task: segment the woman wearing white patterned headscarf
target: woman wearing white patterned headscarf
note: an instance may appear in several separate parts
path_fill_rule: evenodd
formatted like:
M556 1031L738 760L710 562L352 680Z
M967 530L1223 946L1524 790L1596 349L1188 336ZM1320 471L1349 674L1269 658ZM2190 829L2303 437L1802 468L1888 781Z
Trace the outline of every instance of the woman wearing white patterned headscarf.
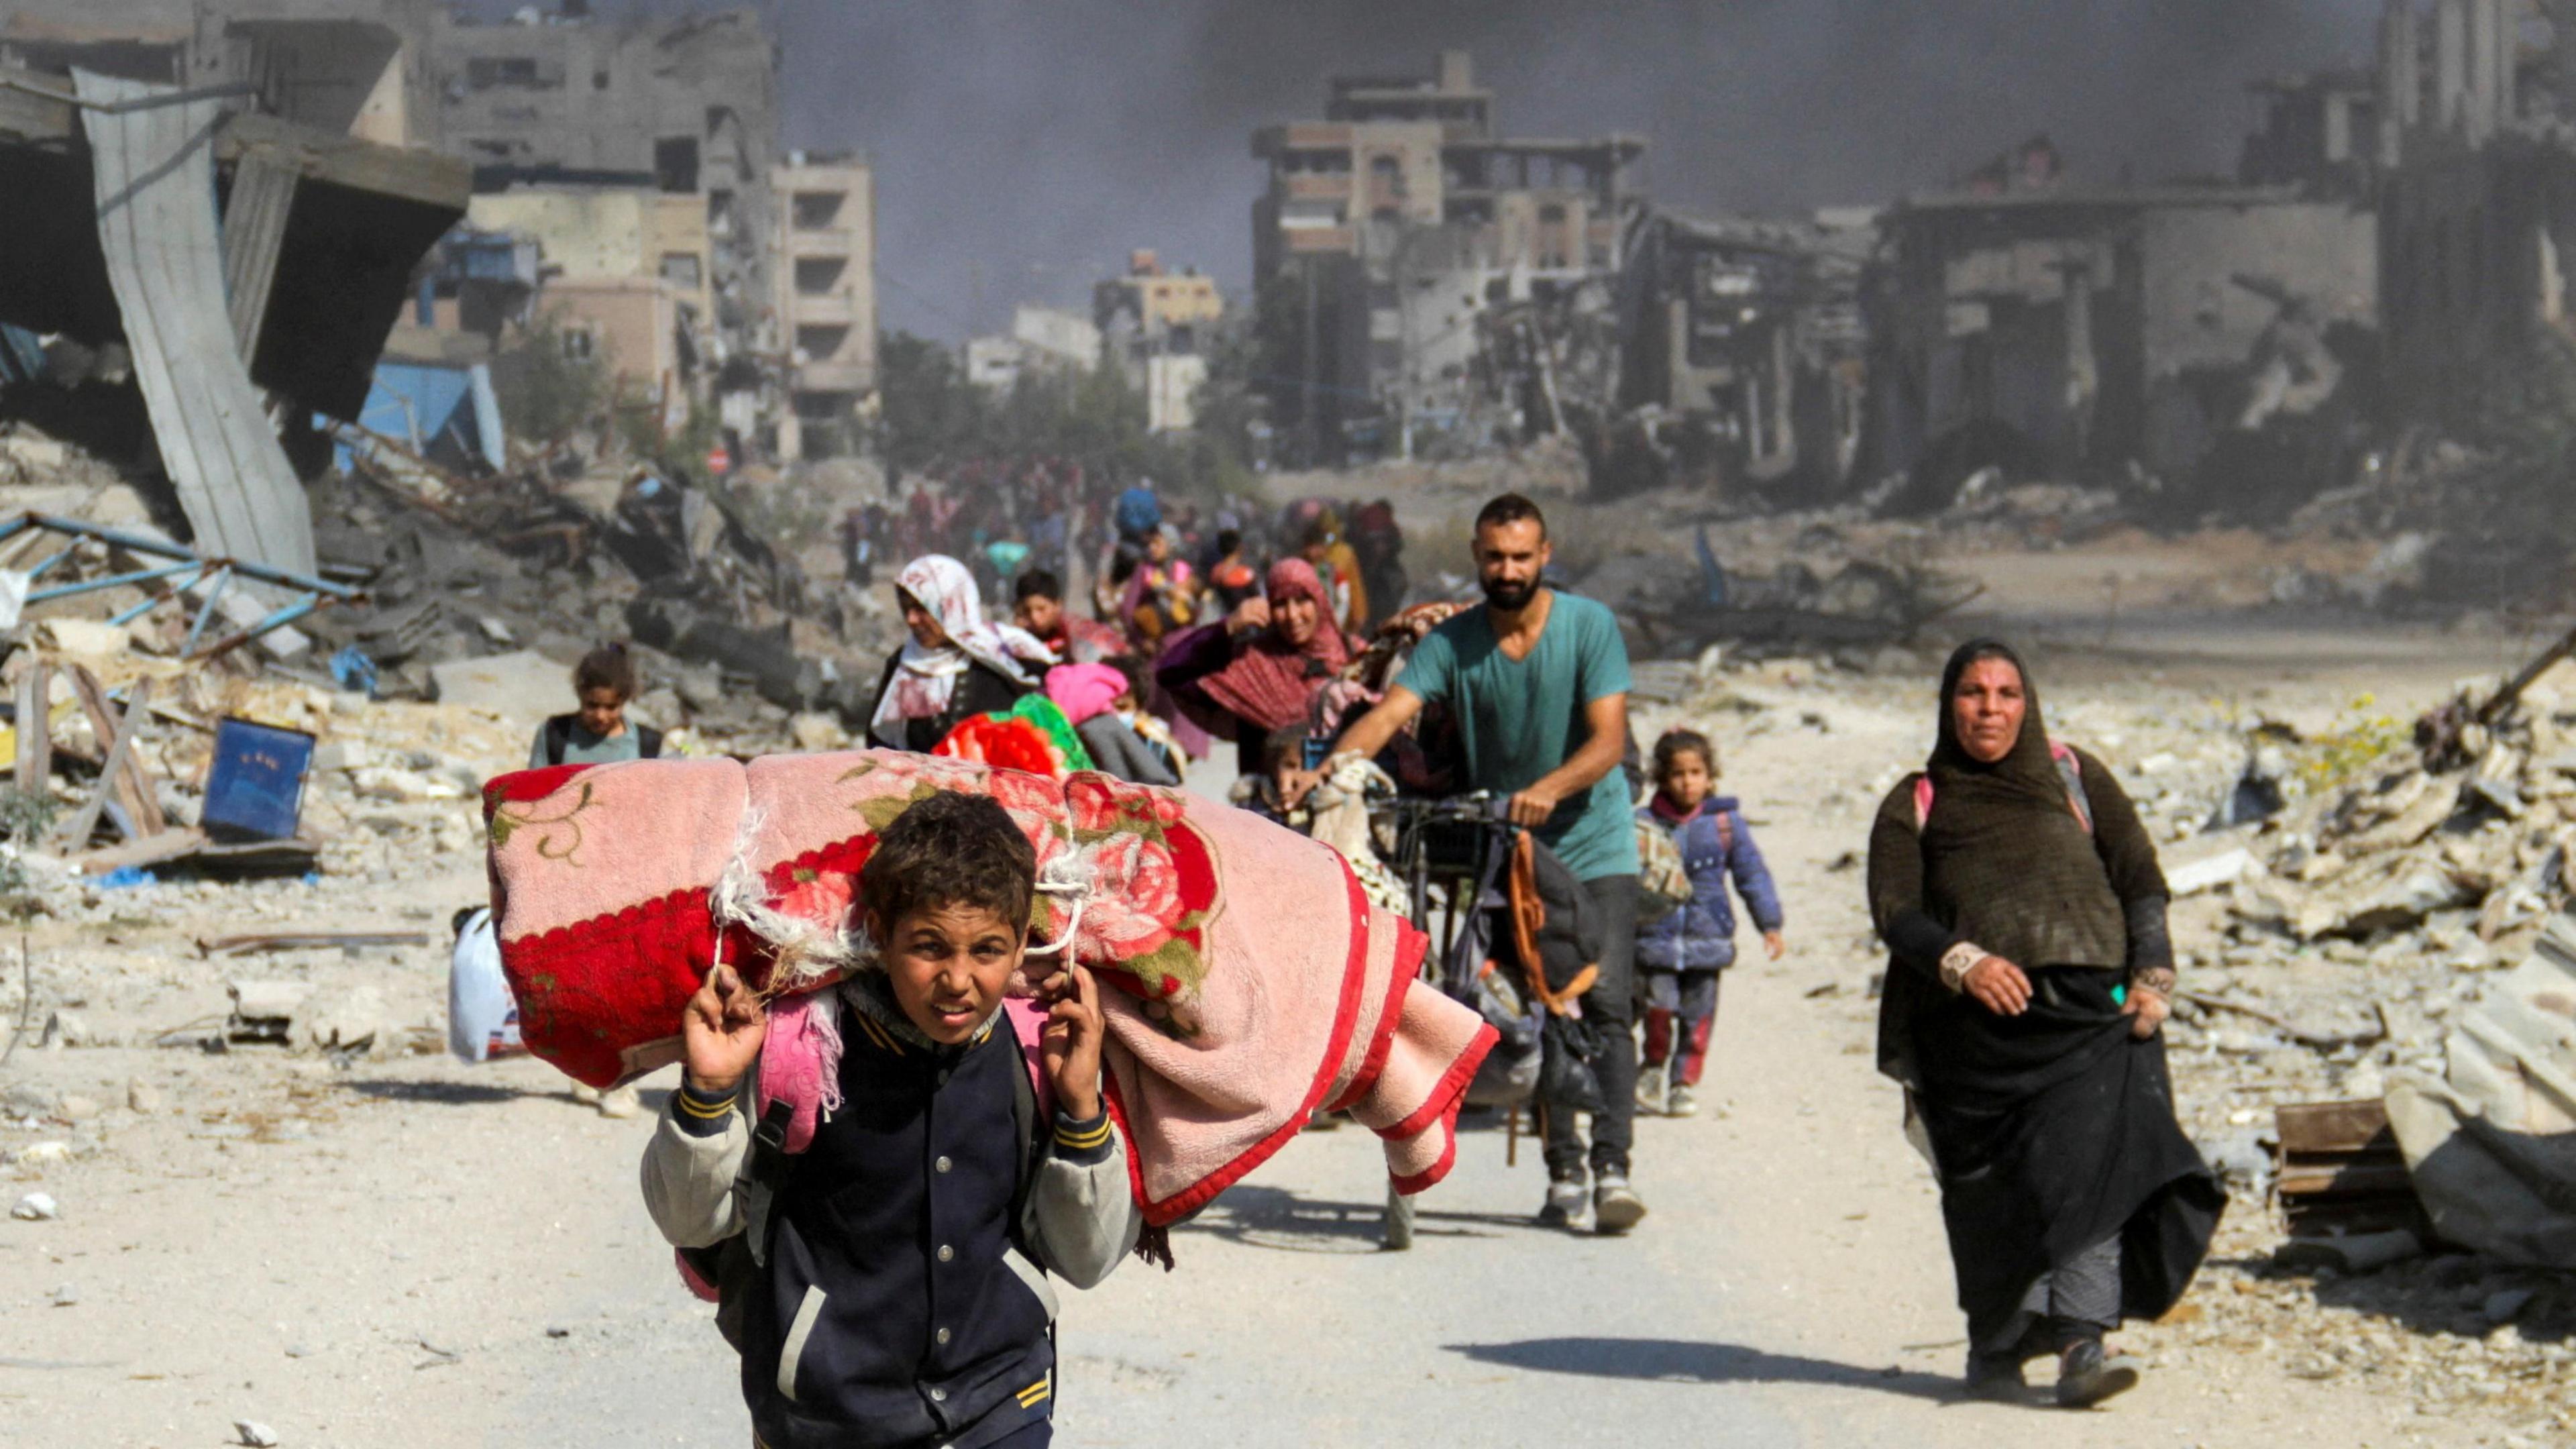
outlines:
M925 555L908 565L897 580L897 600L911 637L887 663L869 733L872 744L927 753L960 721L976 714L1008 709L1019 697L1034 690L1045 667L1057 661L1044 644L1016 626L991 624L984 617L978 588L966 565L946 555Z

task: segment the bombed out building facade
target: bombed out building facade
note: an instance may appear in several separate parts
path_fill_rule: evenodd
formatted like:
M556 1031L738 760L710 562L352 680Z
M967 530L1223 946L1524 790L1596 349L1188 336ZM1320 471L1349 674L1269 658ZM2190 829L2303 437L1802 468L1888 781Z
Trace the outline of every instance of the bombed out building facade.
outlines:
M1407 453L1425 433L1484 443L1500 433L1562 429L1566 392L1588 376L1616 375L1611 289L1626 231L1645 209L1632 172L1646 144L1632 135L1563 139L1507 136L1498 125L1494 93L1477 85L1467 53L1445 52L1430 77L1334 77L1323 118L1260 129L1252 151L1269 166L1269 184L1253 208L1254 267L1271 356L1294 362L1297 382L1274 386L1274 421L1305 457L1340 457L1353 450ZM1517 355L1505 378L1488 363Z
M410 326L472 334L495 350L506 328L545 324L566 350L609 363L623 410L651 410L671 429L710 408L736 442L787 457L855 448L875 399L874 187L863 156L789 153L781 148L778 44L758 12L745 8L654 20L597 16L584 0L562 0L486 24L454 12L444 0L143 0L107 7L66 0L0 0L0 62L58 76L75 66L156 84L240 87L232 106L323 132L452 158L468 167L476 202L463 243L443 249ZM468 272L498 264L506 277ZM470 343L432 349L461 356Z

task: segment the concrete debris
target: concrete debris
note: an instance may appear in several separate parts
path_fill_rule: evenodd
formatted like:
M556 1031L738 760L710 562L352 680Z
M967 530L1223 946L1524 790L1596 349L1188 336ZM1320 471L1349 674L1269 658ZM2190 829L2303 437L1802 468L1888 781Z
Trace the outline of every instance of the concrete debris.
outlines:
M316 993L300 1003L293 1017L298 1045L320 1053L390 1055L393 1043L387 1020L388 1010L380 992L371 986L361 985L341 991Z
M2423 1240L2412 1230L2399 1229L2337 1236L2295 1237L2284 1243L2273 1255L2275 1265L2286 1269L2312 1272L2326 1268L2348 1276L2370 1273L2399 1262L2422 1256L2426 1250Z
M11 1216L16 1219L28 1221L51 1221L60 1217L59 1203L49 1194L38 1191L28 1193L21 1197L11 1210Z
M261 1422L249 1420L237 1420L232 1424L237 1443L255 1449L275 1449L281 1442L274 1430Z
M2165 879L2176 898L2194 895L2236 882L2257 867L2252 849L2242 845L2230 845L2213 852L2186 859L2167 858L2164 867Z
M304 982L239 980L228 983L227 990L234 1006L226 1028L227 1039L237 1042L293 1042L296 1024L315 988Z
M2552 916L2528 958L2513 971L2478 989L2466 991L2443 1042L2444 1076L2410 1071L2395 1078L2387 1095L2389 1116L2433 1228L2444 1238L2515 1263L2563 1269L2576 1265L2576 1066L2576 915Z
M128 1080L126 1092L127 1109L139 1115L154 1115L167 1107L167 1096L159 1087L139 1077Z

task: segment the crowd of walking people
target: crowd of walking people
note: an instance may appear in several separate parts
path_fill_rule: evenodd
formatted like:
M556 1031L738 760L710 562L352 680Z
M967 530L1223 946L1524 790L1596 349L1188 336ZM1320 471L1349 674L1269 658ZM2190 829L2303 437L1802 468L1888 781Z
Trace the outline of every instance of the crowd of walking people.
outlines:
M1676 728L1640 752L1630 729L1628 654L1611 610L1553 584L1548 520L1527 497L1496 497L1474 520L1475 599L1411 600L1391 508L1311 502L1283 511L1169 509L1147 488L1097 489L1069 465L1032 464L1015 487L958 486L850 524L854 581L900 552L892 584L908 637L884 665L868 734L876 746L1019 763L1000 731L1023 727L1040 768L1096 768L1141 784L1176 785L1193 759L1219 758L1259 789L1236 796L1283 818L1356 767L1413 790L1489 795L1515 840L1512 868L1581 950L1565 973L1524 962L1546 1025L1538 1111L1548 1178L1540 1219L1572 1231L1622 1235L1649 1216L1638 1182L1636 1114L1692 1115L1742 915L1773 959L1787 950L1785 906L1742 805L1720 788L1720 748L1706 733ZM2109 768L2048 734L2032 673L2002 642L1962 646L1939 682L1930 757L1886 796L1868 838L1868 907L1891 956L1880 1008L1879 1067L1904 1088L1904 1132L1933 1166L1968 1336L1967 1392L2018 1401L2028 1360L2056 1356L2055 1402L2087 1407L2135 1385L2141 1367L2105 1342L2124 1320L2158 1316L2176 1302L2207 1252L2225 1194L2177 1124L2160 1029L2177 982L2156 849ZM1011 832L963 807L885 844L910 852L865 886L880 929L914 958L869 1007L891 1063L911 1047L943 1062L985 1040L1032 869ZM1044 989L1059 1030L1044 1060L1058 1107L1041 1198L1025 1209L1066 1277L1095 1282L1135 1229L1090 1194L1121 1148L1095 1092L1099 1020L1088 975L1069 967ZM676 1242L699 1237L747 1150L736 1089L757 1056L738 982L711 980L686 1024L691 1076L655 1165L655 1209ZM613 712L635 687L620 658L584 664L581 714L554 723L536 747L546 759L616 758L638 749ZM994 1398L978 1442L1043 1443L1053 1358L1023 1323L990 1346L1029 1387ZM893 1342L845 1344L822 1355L880 1364L891 1403L918 1378ZM793 1344L766 1344L788 1398L754 1395L766 1425L797 1424ZM964 896L928 875L942 850L973 855L979 876ZM986 1112L1000 1113L1017 1078L998 1070ZM1589 1095L1548 1105L1551 1084L1580 1079Z

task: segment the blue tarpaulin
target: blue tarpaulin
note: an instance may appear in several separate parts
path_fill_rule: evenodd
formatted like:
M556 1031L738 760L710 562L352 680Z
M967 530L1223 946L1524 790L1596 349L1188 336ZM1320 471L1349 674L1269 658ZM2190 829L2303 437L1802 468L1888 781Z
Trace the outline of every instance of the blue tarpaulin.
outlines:
M357 426L399 444L416 455L462 472L480 465L500 470L507 463L501 416L487 366L387 359L379 363ZM339 461L344 471L349 465L345 444Z

